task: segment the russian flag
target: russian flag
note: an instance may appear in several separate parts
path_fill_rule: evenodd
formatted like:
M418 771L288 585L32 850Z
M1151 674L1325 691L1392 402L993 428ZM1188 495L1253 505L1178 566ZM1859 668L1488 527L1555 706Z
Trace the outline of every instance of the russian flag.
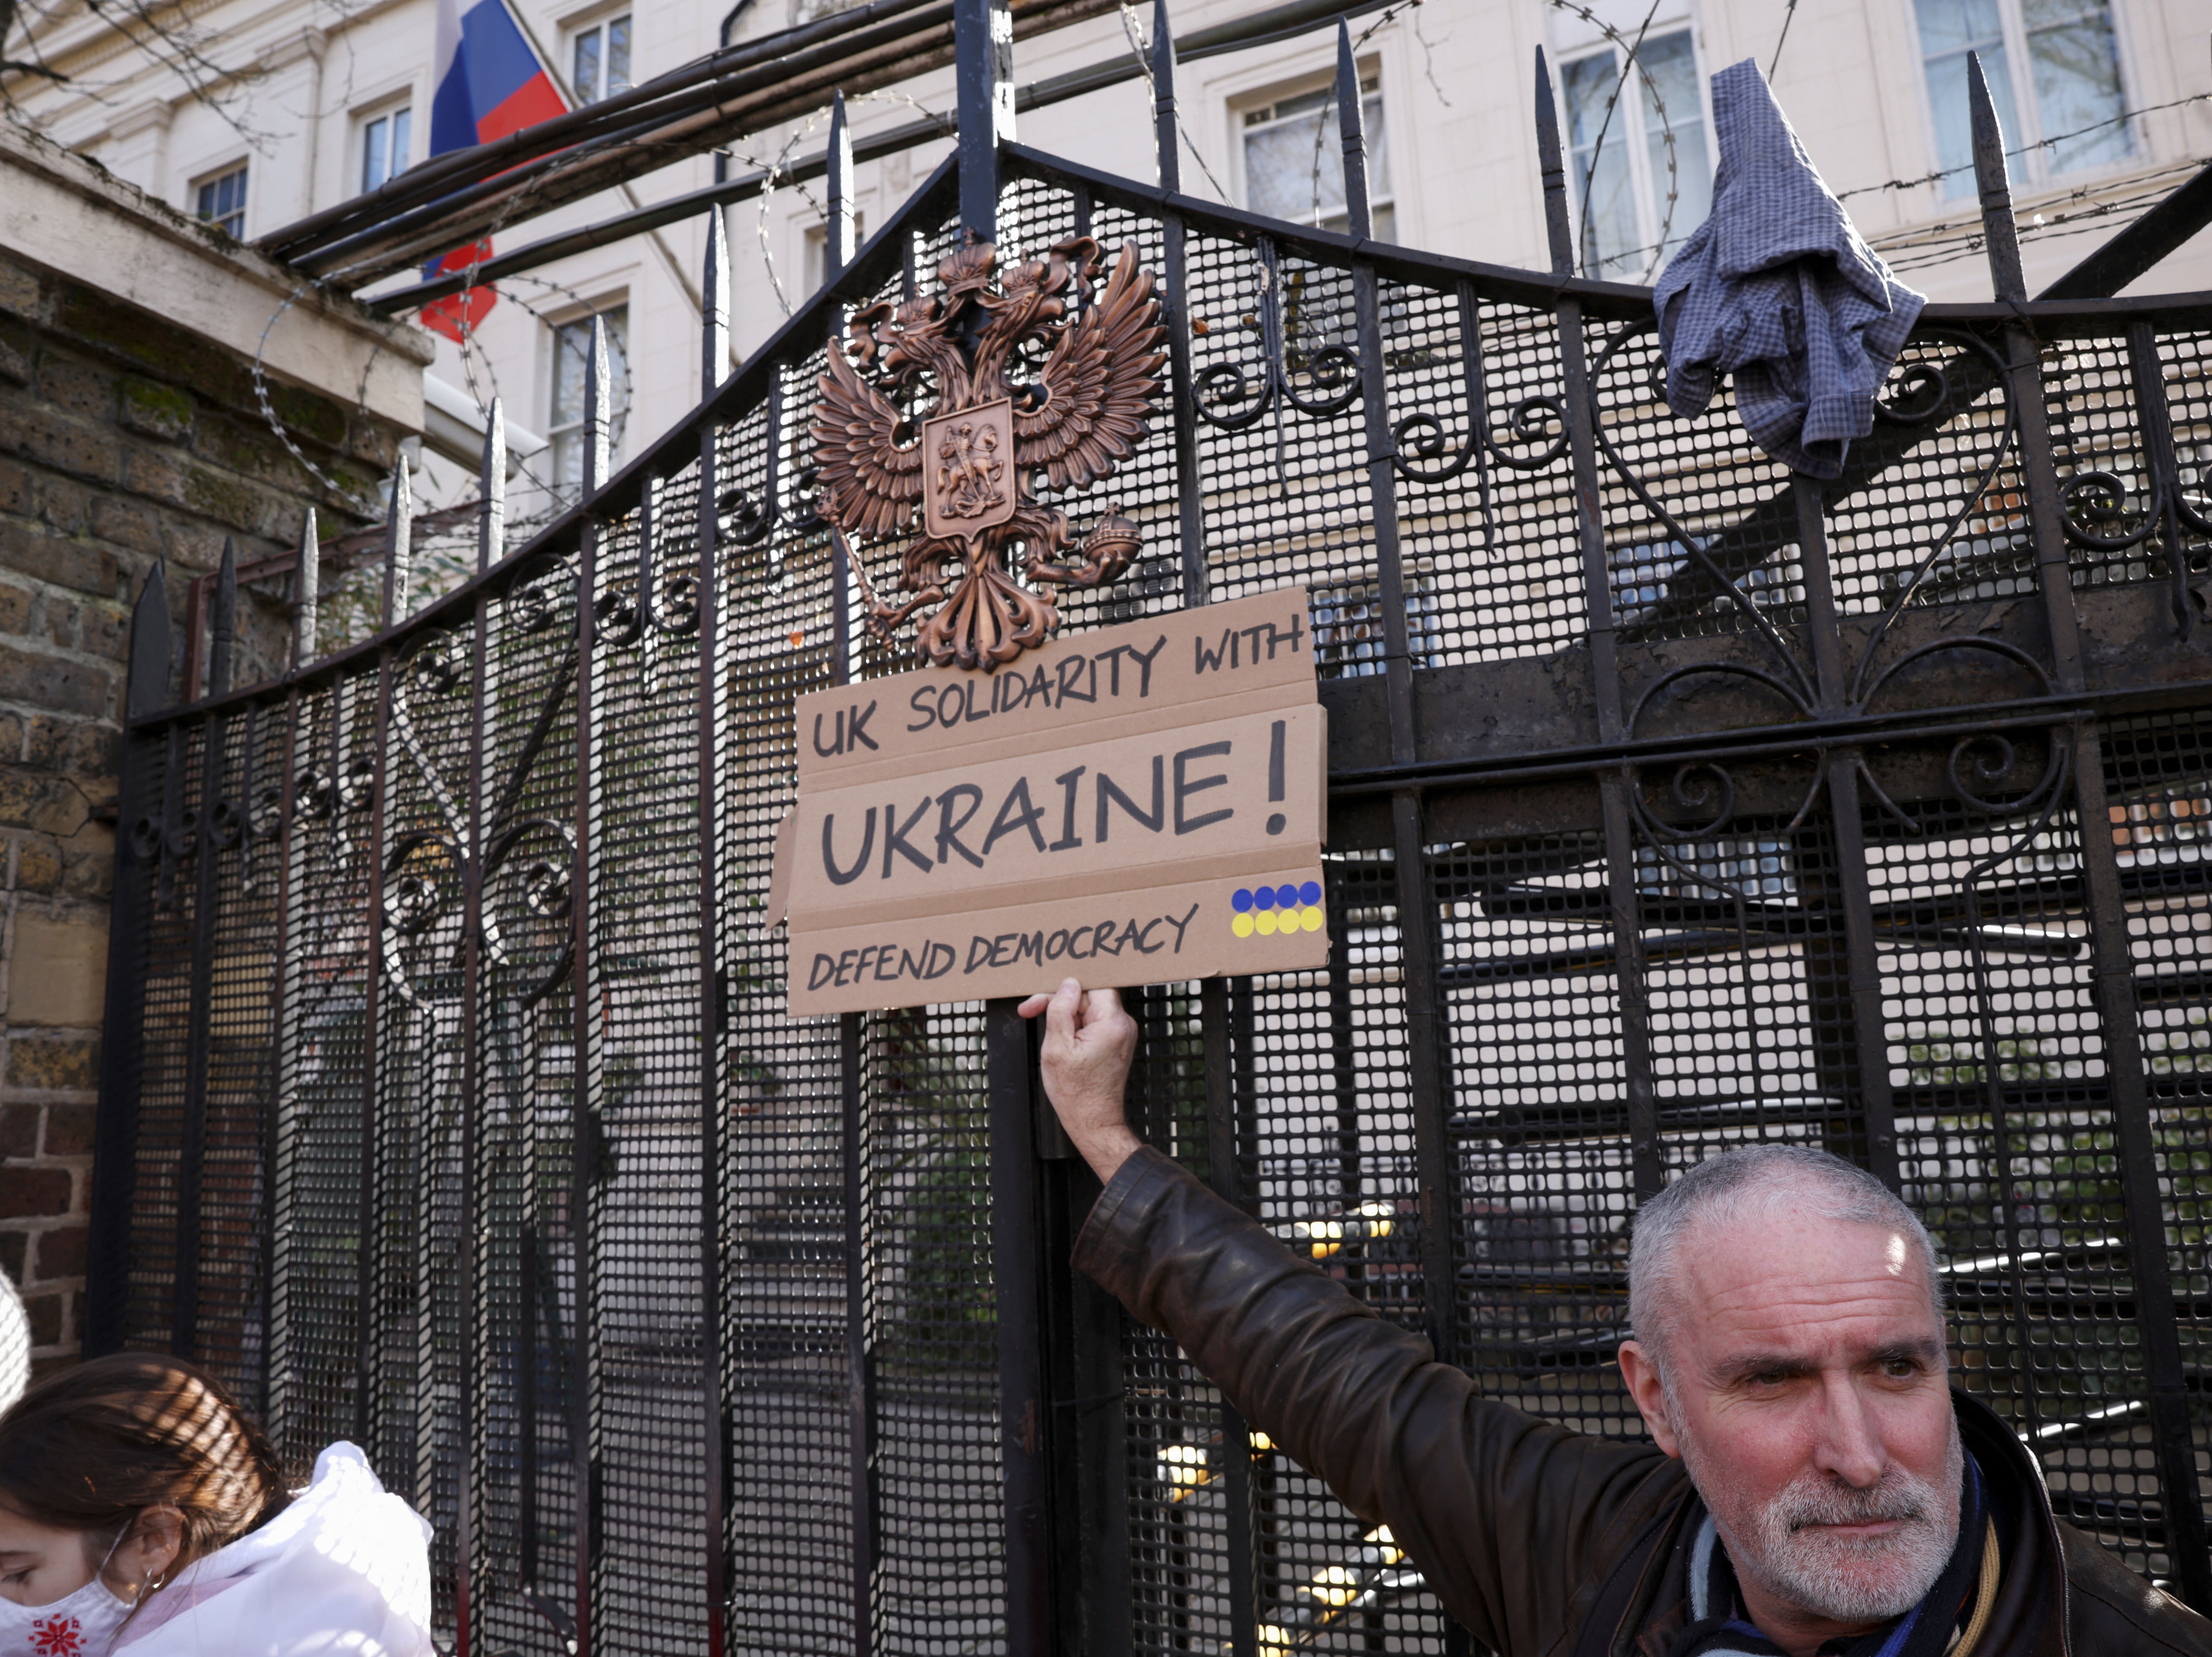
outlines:
M566 112L568 105L502 0L439 0L428 152L432 156L483 144ZM459 343L493 307L496 297L489 288L471 288L426 306L420 313L424 325ZM429 261L424 267L425 280L468 268L490 257L492 242L488 238Z

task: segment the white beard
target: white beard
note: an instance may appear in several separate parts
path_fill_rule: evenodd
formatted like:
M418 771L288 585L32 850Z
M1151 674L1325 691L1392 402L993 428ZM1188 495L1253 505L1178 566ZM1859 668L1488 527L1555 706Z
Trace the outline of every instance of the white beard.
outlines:
M1777 1597L1807 1612L1848 1624L1875 1624L1899 1617L1923 1599L1941 1576L1956 1546L1964 1465L1963 1447L1954 1423L1942 1487L1893 1467L1872 1486L1859 1490L1810 1471L1762 1505L1735 1496L1698 1442L1677 1423L1676 1434L1686 1469L1709 1508L1734 1568ZM1901 1528L1881 1538L1853 1541L1811 1527L1901 1520Z

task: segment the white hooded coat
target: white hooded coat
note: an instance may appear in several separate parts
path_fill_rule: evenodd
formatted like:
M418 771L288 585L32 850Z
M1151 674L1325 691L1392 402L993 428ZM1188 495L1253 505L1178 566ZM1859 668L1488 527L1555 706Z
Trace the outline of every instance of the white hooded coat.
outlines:
M341 1441L320 1453L308 1488L266 1525L188 1567L154 1594L115 1637L113 1657L434 1657L429 1634L431 1593L428 1548L431 1528L403 1499L385 1491L359 1448Z

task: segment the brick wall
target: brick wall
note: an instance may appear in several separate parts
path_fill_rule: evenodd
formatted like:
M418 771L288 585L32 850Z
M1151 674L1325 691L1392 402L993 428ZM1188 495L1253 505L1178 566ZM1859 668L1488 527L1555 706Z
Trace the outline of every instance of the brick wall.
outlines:
M164 560L180 647L191 579L216 569L228 537L242 563L295 546L311 508L326 539L370 520L404 432L391 421L297 385L271 383L272 399L295 440L337 489L318 483L286 450L258 408L247 353L199 336L36 263L15 249L0 248L0 1265L23 1292L39 1372L72 1360L78 1349L100 1036L118 744L130 607L156 560ZM289 623L289 578L241 590L236 683L248 683L281 666Z

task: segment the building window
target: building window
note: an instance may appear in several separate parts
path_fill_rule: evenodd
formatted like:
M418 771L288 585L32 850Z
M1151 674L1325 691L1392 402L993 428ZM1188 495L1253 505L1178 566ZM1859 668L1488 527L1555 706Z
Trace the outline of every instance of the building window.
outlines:
M411 159L411 107L403 106L373 116L362 124L361 189L365 193L407 169Z
M817 289L828 280L827 257L827 226L819 224L807 227L805 231L805 279L809 293ZM854 214L854 244L856 249L866 238L864 216L856 210Z
M1692 33L1685 28L1646 38L1638 55L1641 69L1622 86L1620 54L1610 46L1565 62L1560 72L1568 128L1577 243L1586 274L1638 281L1656 270L1709 215L1713 170ZM1672 132L1673 163L1670 170L1668 137Z
M1341 149L1338 137L1333 83L1325 82L1308 89L1279 94L1240 112L1247 205L1255 213L1340 232L1348 228ZM1363 69L1361 85L1373 238L1385 242L1395 240L1386 129L1377 75Z
M576 32L573 38L573 87L579 103L587 104L630 89L630 16L625 15L599 21Z
M584 419L592 318L587 315L553 327L552 387L548 426L551 444L551 488L562 501L572 502L580 495L584 473ZM606 326L609 371L609 446L611 458L620 457L631 394L626 349L627 309L617 305L598 313Z
M2113 165L2134 154L2108 0L1916 0L1920 40L1932 113L1942 194L1948 198L1974 195L1967 63L1968 53L1978 52L2009 150L2015 150L2014 173L2033 189L2058 175Z
M248 166L242 164L233 169L200 181L195 187L197 216L220 228L235 238L243 239L248 177Z

